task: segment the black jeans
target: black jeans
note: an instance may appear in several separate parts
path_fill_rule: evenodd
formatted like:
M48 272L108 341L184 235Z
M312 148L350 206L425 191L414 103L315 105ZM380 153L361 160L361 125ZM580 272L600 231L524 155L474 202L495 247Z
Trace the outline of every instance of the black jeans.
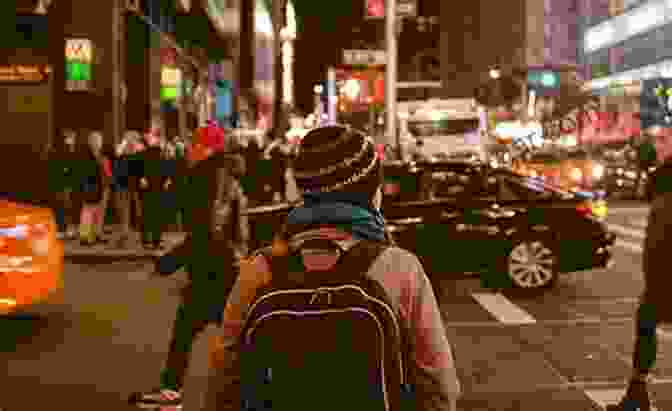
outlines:
M633 355L633 367L637 372L646 374L653 368L656 359L657 349L657 337L656 333L658 320L658 316L656 312L656 304L650 302L644 297L637 311L636 326L636 337Z
M162 192L146 192L142 194L142 228L142 239L143 243L152 243L156 244L160 243L167 217L167 211L162 203L163 197Z
M205 264L199 264L200 267L191 267L192 284L183 291L183 300L178 307L174 324L169 351L165 367L161 375L161 387L177 390L183 386L185 376L188 369L193 345L196 338L206 327L210 323L221 323L224 308L230 291L237 277L238 272L229 259L227 266L224 258L214 257L208 265L212 266L208 271L204 270ZM229 272L213 271L228 266L232 267Z

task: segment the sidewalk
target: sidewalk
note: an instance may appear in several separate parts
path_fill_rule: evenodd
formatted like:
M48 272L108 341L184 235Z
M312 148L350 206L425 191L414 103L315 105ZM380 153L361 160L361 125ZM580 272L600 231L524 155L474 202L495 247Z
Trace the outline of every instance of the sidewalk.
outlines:
M91 246L83 245L77 240L64 240L65 257L66 261L80 263L103 263L121 260L135 260L150 259L158 257L166 253L183 241L185 234L177 232L169 232L163 234L163 248L160 250L148 250L144 249L138 237L138 233L134 233L135 238L131 239L126 247L119 247L117 242L118 236L113 234L108 236L109 241L105 244L98 244Z

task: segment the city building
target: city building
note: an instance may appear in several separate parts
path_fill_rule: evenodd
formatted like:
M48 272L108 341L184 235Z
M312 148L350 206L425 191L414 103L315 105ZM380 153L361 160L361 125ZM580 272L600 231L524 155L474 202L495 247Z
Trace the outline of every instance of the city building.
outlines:
M262 100L272 88L272 61L267 50L268 20L262 24L257 20L270 19L270 13L263 0L17 0L3 3L0 14L11 17L9 35L3 37L5 51L0 58L0 100L7 106L1 112L3 123L11 131L2 143L30 144L40 148L59 141L56 137L65 129L73 129L84 135L93 130L102 130L107 144L117 142L125 129L144 131L157 126L166 136L188 135L190 130L210 119L233 125L244 103L245 90L256 90Z
M530 69L546 69L564 72L575 72L577 67L578 17L581 13L577 0L509 0L505 2L480 1L460 3L460 13L456 13L451 2L441 2L440 19L441 33L440 46L441 54L440 58L442 81L445 97L472 97L476 88L488 80L490 70L495 68L504 73L526 72Z
M672 35L672 5L669 1L659 0L642 1L606 0L585 0L592 17L587 19L582 28L582 39L580 49L581 62L585 68L586 88L603 97L604 105L611 111L630 111L639 112L639 102L642 80L651 78L672 77L672 51L669 47L668 40Z

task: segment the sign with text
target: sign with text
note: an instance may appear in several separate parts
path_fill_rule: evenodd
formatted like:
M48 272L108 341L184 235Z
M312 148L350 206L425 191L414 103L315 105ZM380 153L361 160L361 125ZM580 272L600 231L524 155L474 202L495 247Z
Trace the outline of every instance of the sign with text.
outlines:
M83 63L92 64L92 44L91 40L87 39L66 39L66 43L65 52L67 61L78 61Z
M39 83L47 80L50 72L51 71L49 67L45 65L0 65L0 83Z
M386 61L386 52L383 50L343 50L343 56L344 64L349 65L357 65L370 66L385 65Z
M366 0L365 7L365 18L380 19L385 18L386 10L386 0ZM417 16L417 0L397 0L396 13L398 17L412 17Z

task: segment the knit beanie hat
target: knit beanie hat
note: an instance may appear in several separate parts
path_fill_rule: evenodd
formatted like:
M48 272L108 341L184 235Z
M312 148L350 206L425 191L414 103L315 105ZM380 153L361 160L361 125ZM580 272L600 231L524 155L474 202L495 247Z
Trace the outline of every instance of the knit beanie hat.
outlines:
M340 126L328 126L314 129L307 133L300 144L298 155L294 163L294 174L297 185L305 194L312 193L366 193L371 199L382 182L382 169L373 140L362 133L353 129Z

